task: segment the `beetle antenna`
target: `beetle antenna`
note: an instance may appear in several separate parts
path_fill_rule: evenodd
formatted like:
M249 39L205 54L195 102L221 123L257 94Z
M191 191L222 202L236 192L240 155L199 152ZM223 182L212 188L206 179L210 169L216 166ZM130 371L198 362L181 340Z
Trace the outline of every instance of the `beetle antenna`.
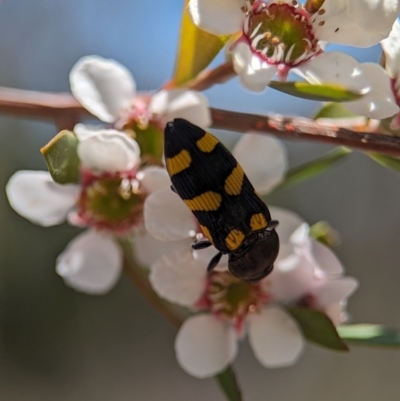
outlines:
M279 223L279 221L275 220L271 220L266 229L267 231L271 231L277 227Z
M218 252L210 261L207 268L207 272L210 273L218 264L222 256L222 252Z
M211 241L207 240L203 240L205 241L201 241L193 242L191 246L193 250L199 250L207 248L212 245Z

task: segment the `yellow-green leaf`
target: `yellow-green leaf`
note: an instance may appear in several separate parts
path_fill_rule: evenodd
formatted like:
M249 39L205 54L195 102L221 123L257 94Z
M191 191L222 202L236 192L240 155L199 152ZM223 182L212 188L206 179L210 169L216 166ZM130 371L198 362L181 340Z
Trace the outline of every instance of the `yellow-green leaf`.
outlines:
M54 181L60 184L66 184L75 183L79 182L80 160L77 153L77 149L79 141L73 132L65 130L58 134L45 146L41 150L47 164L50 173Z
M357 114L353 113L346 108L343 104L339 103L328 103L330 104L325 104L318 112L313 119L316 120L320 118L340 119L347 118L351 118L358 117Z
M350 91L344 87L339 85L321 84L312 84L304 82L283 82L271 81L269 85L272 88L282 92L293 96L310 100L338 102L350 101L358 99L363 95Z
M187 5L189 0L186 0L185 3L182 18L179 44L174 73L173 81L175 85L179 86L183 85L194 78L207 67L223 47L228 40L229 36L220 37L206 32L194 25L187 10Z
M359 345L376 346L395 348L400 348L400 330L395 328L391 328L375 324L356 324L354 325L346 325L338 327L338 331L341 338L347 342Z
M369 157L379 164L386 168L387 168L400 172L400 158L398 158L391 156L386 155L377 153L368 153Z

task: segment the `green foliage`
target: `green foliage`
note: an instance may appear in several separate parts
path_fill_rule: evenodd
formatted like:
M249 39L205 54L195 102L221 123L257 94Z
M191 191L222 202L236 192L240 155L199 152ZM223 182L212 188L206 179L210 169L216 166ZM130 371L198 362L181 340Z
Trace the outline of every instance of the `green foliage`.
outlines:
M381 325L371 324L356 324L354 325L346 325L338 327L338 331L341 338L347 342L359 345L374 346L378 346L392 348L400 348L400 329L390 328Z
M335 119L350 118L357 117L357 115L348 110L343 104L339 103L328 103L323 106L318 112L313 119L317 120L319 118L328 118Z
M299 325L304 335L309 341L324 347L337 351L348 351L348 347L339 336L339 335L332 321L323 313L319 311L307 308L299 307L291 307L287 310L297 322Z
M294 183L298 183L322 173L328 170L332 165L341 160L352 152L350 149L343 146L341 146L332 150L322 157L288 170L285 177L283 181L279 187L289 185Z
M269 86L274 89L293 96L310 100L323 101L344 102L359 99L362 95L348 90L344 87L339 85L319 84L312 84L304 82L283 82L271 81Z
M215 377L219 385L224 393L226 397L229 401L242 401L241 391L240 390L237 382L234 373L229 366L226 370L219 374Z
M200 29L194 25L187 10L187 6L188 0L186 0L183 11L178 51L177 53L173 83L178 86L183 85L197 76L202 71L206 68L224 46L229 38L229 36L219 37L206 32Z
M79 182L80 160L78 156L77 149L79 142L77 138L73 132L66 130L59 133L45 146L41 149L41 152L44 157L51 175L54 181L60 184L68 184Z
M400 172L400 159L398 158L382 154L376 153L368 153L369 157L384 167L387 168Z
M329 223L323 221L319 221L310 227L310 236L316 240L320 242L329 247L334 247L338 245L340 241L340 237L337 231L332 228Z

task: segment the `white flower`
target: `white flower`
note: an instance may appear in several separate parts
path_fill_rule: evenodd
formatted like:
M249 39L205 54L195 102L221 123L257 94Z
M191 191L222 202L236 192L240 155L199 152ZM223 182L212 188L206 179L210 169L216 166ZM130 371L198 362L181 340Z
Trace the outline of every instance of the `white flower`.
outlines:
M90 131L81 126L76 131L79 141L78 152L82 166L81 180L79 185L60 185L54 182L48 172L40 171L19 171L11 177L6 187L9 202L16 212L34 223L47 227L62 223L66 220L73 224L92 228L76 237L66 248L57 260L56 269L57 273L62 276L66 284L78 290L92 294L103 294L111 289L120 275L122 268L122 256L121 251L111 234L123 234L142 224L142 205L144 197L157 189L169 186L169 177L164 169L156 167L149 167L139 171L140 151L136 142L117 130Z
M116 124L117 127L121 127L131 121L141 127L146 127L151 122L155 122L163 126L165 122L177 118L184 118L201 127L208 127L211 123L211 119L206 98L198 92L180 89L162 90L150 97L138 97L136 90L136 85L134 79L128 70L122 65L114 60L106 59L96 56L88 56L79 60L72 69L70 75L71 90L76 99L89 111L102 121Z
M337 38L347 38L347 44L368 46L377 42L388 35L392 24L397 15L399 6L398 1L354 0L326 0L316 14L309 16L302 4L286 0L255 1L251 6L248 2L222 0L218 1L202 0L190 0L189 10L196 25L215 34L230 33L241 30L243 35L231 47L234 68L244 86L252 91L263 91L275 75L284 80L290 70L313 84L337 84L364 96L359 101L349 103L349 108L362 115L371 118L384 118L393 114L394 105L384 88L387 78L378 66L370 64L361 65L352 57L340 52L324 52L319 43L321 41L335 42ZM376 19L376 13L382 16L382 20Z
M150 280L156 292L168 301L202 312L187 319L181 327L175 342L175 349L178 361L187 372L199 378L212 376L224 370L233 360L237 353L238 341L247 332L250 344L256 357L263 366L270 367L279 367L291 365L299 358L304 346L304 340L298 325L284 309L284 305L299 305L322 310L334 319L335 324L343 321L342 309L346 298L355 290L357 283L353 278L342 278L342 266L332 251L308 237L307 227L298 216L279 208L271 208L271 214L280 220L277 230L284 248L282 255L278 256L273 273L258 283L246 283L232 276L226 269L212 272L208 275L202 257L194 258L189 250L180 250L165 255L151 265Z

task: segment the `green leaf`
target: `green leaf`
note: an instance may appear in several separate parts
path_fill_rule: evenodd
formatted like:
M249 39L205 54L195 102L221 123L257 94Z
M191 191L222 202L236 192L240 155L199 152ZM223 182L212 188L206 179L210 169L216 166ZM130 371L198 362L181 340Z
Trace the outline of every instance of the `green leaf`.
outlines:
M328 103L321 108L315 116L313 120L317 120L319 118L329 118L334 119L351 118L358 117L358 115L348 110L343 104L339 103Z
M307 179L315 176L324 172L330 168L333 164L339 161L352 152L352 150L345 147L341 146L332 150L322 157L288 170L285 177L283 181L279 186L280 187L303 181Z
M54 181L60 184L67 184L79 182L80 160L77 153L77 149L79 141L73 132L65 130L58 134L45 146L41 150L47 164L50 173Z
M340 237L338 232L332 228L328 222L323 221L319 221L310 227L310 236L316 240L331 248L337 246L340 242Z
M391 126L391 122L392 124L393 117L388 117L390 118L387 118L380 120L379 128L383 133L394 136L400 136L400 129L393 129Z
M347 342L359 345L378 346L396 348L400 347L400 329L390 328L381 325L371 324L357 324L355 325L346 325L338 327L338 332L341 338Z
M186 0L183 12L181 25L180 38L173 80L175 85L179 86L183 85L197 76L202 71L206 68L224 46L229 38L229 36L219 37L206 32L194 25L187 10L188 0Z
M307 308L299 307L291 307L287 310L297 322L299 325L305 337L310 341L321 346L338 351L348 351L348 347L339 336L337 331L331 320L323 313L319 311Z
M345 87L339 85L319 84L312 84L304 82L282 82L272 81L269 85L272 88L282 92L293 96L310 100L340 102L349 101L358 99L362 96L358 93L347 90Z
M398 172L400 172L400 159L398 158L382 154L376 153L368 153L368 156L376 162L386 168L389 168Z
M230 401L242 401L241 391L239 387L234 373L231 367L229 367L224 371L216 376L214 376L226 397Z

